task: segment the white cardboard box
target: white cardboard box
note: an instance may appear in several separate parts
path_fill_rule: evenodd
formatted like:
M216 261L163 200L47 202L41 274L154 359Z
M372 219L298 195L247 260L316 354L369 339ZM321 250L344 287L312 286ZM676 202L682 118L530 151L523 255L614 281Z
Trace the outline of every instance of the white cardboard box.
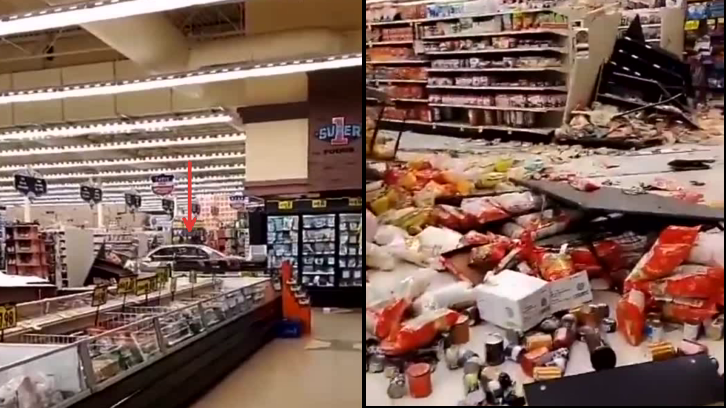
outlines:
M561 280L553 282L549 282L517 272L506 270L477 286L477 305L482 319L503 328L526 331L537 325L545 318L558 311L568 310L592 301L593 297L587 274L582 272Z
M550 297L551 311L554 312L569 310L593 301L593 297L588 276L586 272L581 272L567 278L549 283L551 298Z
M500 327L526 331L539 324L542 319L551 313L550 302L550 289L546 281L517 272L506 270L489 278L486 282L477 286L478 294L477 306L482 319Z

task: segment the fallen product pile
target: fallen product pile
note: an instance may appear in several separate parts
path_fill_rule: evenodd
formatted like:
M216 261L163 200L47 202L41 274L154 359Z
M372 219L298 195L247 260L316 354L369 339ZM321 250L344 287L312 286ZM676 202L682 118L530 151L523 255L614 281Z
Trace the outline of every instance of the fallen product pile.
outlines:
M493 162L453 168L426 161L387 166L381 182L369 188L366 233L366 263L369 273L366 296L367 373L383 372L389 380L389 398L426 398L436 391L436 376L431 376L440 361L450 370L463 369L464 388L459 405L525 405L522 383L555 379L567 375L574 344L583 343L590 354L590 371L615 368L623 351L610 345L611 336L621 336L634 347L647 340L653 361L707 352L709 348L697 341L703 332L711 342L723 339L723 231L714 228L718 222L679 226L676 213L673 220L593 212L584 207L569 206L523 187L513 177L539 175L543 168L501 158ZM570 185L583 193L601 188L588 180L571 179ZM674 331L674 325L684 332L684 343L665 342L664 330ZM622 294L620 301L600 302L594 288ZM475 338L485 345L472 347Z

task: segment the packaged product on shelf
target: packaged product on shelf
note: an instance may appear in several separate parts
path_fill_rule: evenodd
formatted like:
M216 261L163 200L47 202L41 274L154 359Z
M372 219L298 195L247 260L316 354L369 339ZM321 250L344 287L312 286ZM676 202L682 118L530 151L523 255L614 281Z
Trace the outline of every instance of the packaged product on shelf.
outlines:
M418 234L415 238L420 244L420 251L424 254L430 257L437 257L441 254L454 250L458 247L462 237L462 234L451 229L446 228L430 227L425 228L422 233Z
M662 311L664 318L671 321L679 323L699 322L703 322L714 317L719 313L714 300L695 299L687 298L665 297L654 297Z
M637 290L632 290L624 295L619 301L616 309L617 323L618 331L623 334L627 342L633 346L637 346L641 344L644 339L645 334L646 314L645 316L646 299L645 294Z
M481 318L500 327L526 331L540 323L542 319L550 314L550 292L547 282L518 272L505 270L500 273L489 278L489 280L476 287L479 292L478 305Z
M510 217L510 215L496 204L491 198L485 197L478 197L476 198L467 198L461 201L461 209L467 214L473 217L478 225L483 225L490 222L502 220Z
M501 240L472 248L469 263L472 267L484 270L490 270L499 264L508 253L511 248L511 242Z
M385 246L392 243L398 239L405 239L409 237L408 233L406 231L399 227L391 225L381 225L378 229L372 241L379 245Z
M640 281L626 282L626 290L633 288L640 290L652 296L659 297L668 296L685 298L711 299L722 302L723 296L724 274L723 268L698 265L682 265L675 269L673 275L663 279L654 281Z
M510 193L496 196L491 199L493 203L508 213L516 215L540 209L544 203L542 197L529 192L523 192L521 193Z
M395 259L391 253L385 248L379 246L373 243L367 242L366 245L366 266L376 269L389 271L395 269Z
M433 208L431 215L432 222L436 225L443 226L453 230L460 231L470 230L476 223L475 217L467 213L462 209L448 205L438 205Z
M660 235L657 241L646 255L640 260L626 280L630 281L651 280L662 278L671 275L675 268L681 264L687 259L698 236L700 227L691 227L669 226Z

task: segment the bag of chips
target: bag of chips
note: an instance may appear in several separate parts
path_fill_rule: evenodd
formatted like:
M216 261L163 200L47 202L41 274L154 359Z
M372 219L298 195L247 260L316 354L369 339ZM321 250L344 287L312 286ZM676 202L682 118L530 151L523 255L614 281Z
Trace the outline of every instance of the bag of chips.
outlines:
M669 297L656 297L655 299L663 310L663 315L666 319L674 322L683 323L697 321L702 322L715 316L719 313L716 307L716 302L711 300Z
M490 222L502 220L511 217L508 213L494 203L490 198L484 197L479 197L475 198L469 198L462 200L461 209L475 220L477 225L483 225Z
M534 194L531 192L523 192L521 193L511 193L493 197L490 199L494 204L508 213L513 215L525 213L541 209L543 202L542 197Z
M627 279L629 281L654 280L666 277L672 274L674 270L686 260L689 255L698 235L700 227L692 227L668 226L660 235L658 239L651 249L637 264Z
M627 342L633 346L637 346L641 344L644 339L645 333L645 323L646 319L645 312L646 299L644 293L637 290L632 290L624 295L618 302L616 311L617 325L619 332L623 334Z
M476 223L474 217L464 212L462 209L448 205L436 205L432 211L431 215L432 223L435 225L445 227L457 231L466 231L471 229Z
M446 309L439 309L432 311L426 311L419 316L405 322L395 336L390 336L386 339L382 341L380 347L384 354L393 356L405 354L426 346L432 343L436 338L438 334L449 330L457 321L460 315L453 311Z
M718 300L719 296L723 297L724 272L722 268L697 265L684 265L675 269L672 276L656 281L642 281L626 282L626 291L632 289L637 289L656 297L668 296L686 298L709 299L714 299Z

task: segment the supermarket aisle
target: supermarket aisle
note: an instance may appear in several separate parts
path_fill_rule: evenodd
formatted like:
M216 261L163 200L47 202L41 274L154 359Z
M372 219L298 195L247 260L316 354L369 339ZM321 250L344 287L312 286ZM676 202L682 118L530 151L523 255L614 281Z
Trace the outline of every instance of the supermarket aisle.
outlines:
M332 340L333 348L325 350L305 350L309 340L275 340L257 353L195 404L192 408L223 408L236 407L277 408L281 406L293 406L297 408L318 408L322 407L355 408L363 406L362 387L362 352L348 347L363 339L361 314L325 314L315 311L313 337L320 340Z

